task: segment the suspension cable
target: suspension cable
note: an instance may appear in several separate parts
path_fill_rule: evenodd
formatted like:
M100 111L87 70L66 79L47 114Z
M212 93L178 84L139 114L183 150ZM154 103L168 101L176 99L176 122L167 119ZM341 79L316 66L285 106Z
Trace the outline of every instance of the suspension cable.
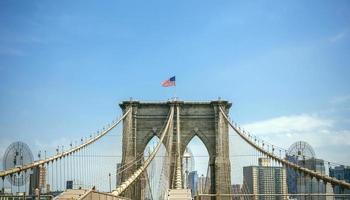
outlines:
M116 188L116 189L112 194L116 196L120 195L123 191L130 186L130 184L134 182L139 176L148 166L154 158L160 148L163 141L168 130L170 124L173 120L174 108L175 107L171 106L170 113L167 119L168 119L165 127L162 134L160 139L157 145L150 155L140 168L133 173L126 181Z
M318 179L322 179L323 181L331 183L333 185L339 185L345 188L350 189L350 183L336 179L320 173L315 172L309 169L305 168L286 160L282 159L275 155L260 147L251 139L245 135L243 134L242 130L231 123L228 117L220 105L219 108L224 117L233 130L244 140L250 145L265 155L281 163L286 166L302 172Z
M76 147L60 153L61 154L58 154L43 160L35 161L31 163L24 165L20 167L15 167L7 170L1 171L0 172L0 177L3 177L14 174L19 173L26 170L35 168L36 167L57 159L70 155L70 154L80 150L84 147L85 147L95 142L108 133L120 123L130 111L130 109L128 109L120 119L113 124L112 124L106 129L105 129L99 134L95 137Z
M128 169L132 167L144 158L142 157L141 157L136 160L134 160L131 164L129 161L130 165L121 170L117 172L113 172L112 171L111 176L121 175L121 173L122 173ZM94 182L94 184L98 185L103 183L106 181L102 179L103 177L103 175L101 174L97 174L97 181ZM100 171L102 171L101 169Z

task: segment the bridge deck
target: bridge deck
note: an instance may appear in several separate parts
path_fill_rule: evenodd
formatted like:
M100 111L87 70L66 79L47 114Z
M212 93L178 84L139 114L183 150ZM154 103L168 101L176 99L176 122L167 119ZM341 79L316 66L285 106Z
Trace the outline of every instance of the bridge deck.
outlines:
M168 200L190 200L192 199L191 194L191 190L189 189L173 189L169 190Z

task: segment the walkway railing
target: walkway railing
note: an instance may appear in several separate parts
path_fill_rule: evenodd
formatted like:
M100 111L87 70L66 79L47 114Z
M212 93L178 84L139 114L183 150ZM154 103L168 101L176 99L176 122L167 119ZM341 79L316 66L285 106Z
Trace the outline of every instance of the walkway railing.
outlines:
M89 192L79 198L78 200L131 200L128 198L122 197L118 197L109 193L101 192L93 190L90 190Z
M31 195L0 195L0 200L50 200L54 199L54 196L50 195L40 195L40 197Z
M208 200L213 198L211 197L232 197L232 199L244 199L248 197L250 198L248 199L259 199L259 197L268 197L265 199L271 199L271 197L285 197L285 199L289 199L287 198L291 196L307 199L311 199L313 197L333 197L333 199L337 199L339 198L344 199L348 199L350 198L350 194L340 194L322 193L310 193L306 194L199 194L195 196L194 195L194 200Z

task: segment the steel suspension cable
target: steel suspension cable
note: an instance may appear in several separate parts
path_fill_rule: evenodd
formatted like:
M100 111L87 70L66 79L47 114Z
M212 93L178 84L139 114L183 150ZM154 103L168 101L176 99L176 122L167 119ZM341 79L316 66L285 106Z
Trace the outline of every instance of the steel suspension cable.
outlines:
M161 186L163 186L161 191L162 195L160 196L165 195L165 194L167 190L167 188L169 188L168 184L167 186L166 178L168 175L167 169L168 169L167 161L168 157L167 155L166 148L165 149L165 155L162 160L162 167L160 176L158 185Z
M111 172L111 175L115 176L116 175L121 175L121 173L122 173L128 169L132 167L144 158L142 157L141 156L138 160L134 160L134 162L132 164L125 168L119 171L118 173L114 172L113 175ZM94 182L99 184L105 182L105 181L100 178L104 177L102 176L104 175L99 174L98 177L99 178L98 181Z
M141 153L138 154L140 155L138 155L132 160L127 163L126 163L123 165L122 165L116 169L120 170L126 166L131 165L129 164L133 165L135 160L139 160L139 158L140 158L144 155L142 151Z
M61 154L58 154L43 160L35 161L31 163L21 166L22 167L17 167L6 170L0 171L0 177L4 177L18 173L19 173L26 170L32 169L41 165L47 163L51 161L56 160L65 156L70 155L75 152L80 150L82 148L91 144L92 144L108 133L120 123L130 111L130 109L125 112L121 118L113 123L106 129L105 129L99 134L95 137L76 147L60 153Z
M147 171L146 169L144 172L145 174L146 172L145 177L146 177L146 181L148 185L148 186L147 189L148 187L147 193L148 191L150 195L149 198L152 199L153 199L153 196L152 191L150 186L150 182L149 178L148 173L146 173Z
M112 194L116 196L120 195L127 187L136 180L139 176L148 166L154 158L158 151L159 150L168 130L170 124L173 120L174 111L174 107L172 106L171 105L170 112L167 122L160 139L157 145L150 155L140 168L133 173L126 181L116 188L116 189Z
M330 183L333 185L338 185L343 187L344 188L350 189L350 183L333 178L313 171L304 167L302 167L289 161L279 157L271 153L254 143L254 141L245 135L243 133L240 129L231 123L228 117L224 111L221 106L219 108L223 116L234 131L245 141L250 145L268 157L277 161L295 170L303 172L303 173Z

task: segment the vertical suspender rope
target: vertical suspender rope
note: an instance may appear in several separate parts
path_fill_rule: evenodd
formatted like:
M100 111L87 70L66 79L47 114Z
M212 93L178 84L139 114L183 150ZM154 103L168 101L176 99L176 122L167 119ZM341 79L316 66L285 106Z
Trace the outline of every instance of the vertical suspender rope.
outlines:
M10 182L11 188L11 194L13 194L12 188L12 184ZM11 173L10 178L13 179L13 175Z
M71 156L70 164L71 172L72 190L73 188L74 190L75 180L75 154L74 152Z
M79 156L80 154L78 150L75 155L75 166L74 164L75 172L75 182L76 182L75 184L78 190L79 186L79 180L80 182L79 177L80 179L79 174L79 170L78 172L79 168Z
M2 177L2 193L4 193L4 186L5 188L4 183L5 185L4 181L5 177Z
M83 152L82 153L83 149L80 149L79 154L79 165L80 167L78 168L79 172L80 180L80 187L83 188L83 181L82 168L83 168L82 164ZM81 137L81 143L83 143L83 139Z
M90 160L89 150L91 149L87 148L86 149L86 158L85 162L86 168L86 176L87 174L86 178L86 182L87 188L90 188L89 175L90 174L92 173L89 173L89 166L90 168L89 163L89 158Z
M66 183L65 185L66 181L66 160L64 156L62 159L63 171L63 173L62 178L63 176L62 187L62 191L64 191L66 187L65 188Z
M26 170L22 172L22 176L23 186L23 192L26 193L27 181L27 176L26 178L27 172L27 170Z
M264 149L258 146L249 138L245 135L243 133L238 127L234 125L229 121L228 117L221 107L219 107L224 117L228 123L239 136L249 144L261 152L268 157L296 170L303 172L303 173L316 178L319 178L334 185L337 185L350 189L350 183L347 183L344 181L339 180L335 178L329 177L330 176L320 174L308 169L303 166L300 166L289 161L272 154Z
M56 191L58 191L58 160L55 160L55 164L56 170L55 171L56 181L55 179L56 185L55 183L56 188L55 186Z
M85 189L86 187L86 179L85 170L86 168L85 163L86 153L85 148L82 148L82 161L81 159L82 163L82 166L80 170L81 170L82 174L82 179L83 187L81 187Z
M88 183L88 174L87 172L88 168L87 161L88 159L87 148L84 148L84 168L85 184L85 188L89 188Z
M83 169L82 171L83 165L83 149L81 149L80 152L79 165L80 165L79 169L80 179L80 186L83 190L83 178L84 180L83 173Z
M62 158L59 158L59 188L61 192L62 190Z
M50 191L53 191L53 186L54 185L53 178L54 180L53 175L54 177L53 172L54 168L53 167L54 164L52 160L51 163L51 171L50 169L51 175L51 180L50 178L51 183L50 187Z

